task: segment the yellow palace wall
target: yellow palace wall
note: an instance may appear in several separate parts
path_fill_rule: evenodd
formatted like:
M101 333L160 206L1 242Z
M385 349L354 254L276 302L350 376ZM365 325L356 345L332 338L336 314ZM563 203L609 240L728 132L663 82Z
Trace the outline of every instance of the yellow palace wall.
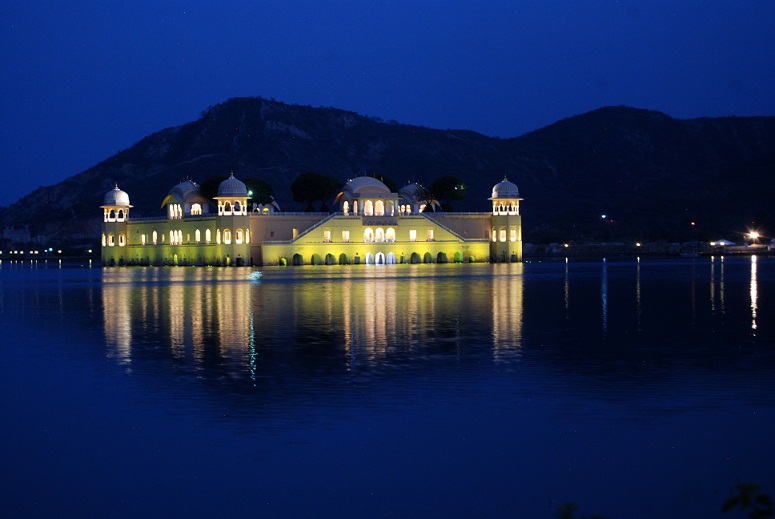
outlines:
M219 218L214 215L180 219L132 219L130 215L126 222L111 222L103 224L102 265L250 265L250 235L243 232L250 229L246 216L241 222L237 218ZM243 230L242 237L238 244L237 230ZM229 232L230 237L227 242L225 231ZM170 233L177 233L174 239ZM157 235L154 243L154 231ZM111 234L114 238L111 246Z
M469 237L463 238L450 231L448 226L423 215L409 216L345 216L341 214L332 215L318 222L305 231L300 231L296 239L272 240L271 237L261 245L263 265L277 265L284 261L288 264L345 264L378 262L397 263L455 261L489 261L490 247L487 237L489 226L489 214L483 213L475 216L469 216L466 226L470 231Z

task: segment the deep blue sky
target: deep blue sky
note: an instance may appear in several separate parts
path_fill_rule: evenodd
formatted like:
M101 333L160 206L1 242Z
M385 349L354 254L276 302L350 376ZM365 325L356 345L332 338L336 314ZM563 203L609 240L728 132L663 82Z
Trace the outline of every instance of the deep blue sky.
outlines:
M93 165L158 130L195 120L205 108L236 96L264 96L290 103L337 107L373 116L436 128L464 128L495 136L515 136L605 105L625 105L662 111L677 118L731 115L775 115L775 1L660 1L511 1L497 2L412 0L408 2L336 1L233 1L207 2L145 1L63 1L5 0L0 6L0 91L2 179L0 205L8 205L38 186L54 184Z

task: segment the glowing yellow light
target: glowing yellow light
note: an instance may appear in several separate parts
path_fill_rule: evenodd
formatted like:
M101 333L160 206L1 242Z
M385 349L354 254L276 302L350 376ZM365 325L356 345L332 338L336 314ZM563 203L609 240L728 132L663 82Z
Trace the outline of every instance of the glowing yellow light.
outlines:
M750 239L754 240L758 239L760 235L759 234L757 231L750 231L748 235Z

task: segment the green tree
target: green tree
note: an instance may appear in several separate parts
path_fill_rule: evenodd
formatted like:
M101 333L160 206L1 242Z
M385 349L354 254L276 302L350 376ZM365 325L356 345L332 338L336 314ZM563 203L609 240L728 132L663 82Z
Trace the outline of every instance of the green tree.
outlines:
M722 507L722 512L726 512L730 510L738 507L742 510L747 510L749 519L766 519L775 517L775 510L772 498L767 494L760 491L760 487L755 484L740 484L735 486L738 493L726 500Z
M294 201L306 203L305 211L314 211L313 202L321 202L321 210L326 210L325 201L331 199L336 195L339 184L334 178L315 172L309 171L298 175L291 185L291 190Z
M200 192L206 199L213 200L215 196L217 196L219 184L228 178L228 177L221 175L217 175L206 178L199 186Z
M466 187L462 180L455 176L451 175L446 175L436 179L431 183L430 190L441 203L444 210L451 210L453 201L460 201L465 197Z
M272 187L269 183L262 179L251 177L244 179L244 182L248 190L248 193L251 198L251 203L268 204L274 201L274 191Z
M418 202L425 205L425 211L434 211L434 213L439 206L437 198L431 190L423 185L419 185L419 188L416 193L416 198Z

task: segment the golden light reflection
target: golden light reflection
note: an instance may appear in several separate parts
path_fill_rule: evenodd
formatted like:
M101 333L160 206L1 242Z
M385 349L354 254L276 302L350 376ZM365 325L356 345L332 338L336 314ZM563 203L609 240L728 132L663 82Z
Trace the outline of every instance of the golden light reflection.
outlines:
M274 282L250 282L242 269L197 269L191 268L105 269L101 288L104 328L109 356L128 366L133 360L133 350L192 362L196 369L219 369L229 376L250 378L257 384L266 373L271 374L272 362L297 363L335 362L347 370L384 362L393 354L427 348L441 351L464 348L481 348L483 344L468 344L481 336L481 330L492 330L493 356L499 362L520 353L523 322L523 263L493 266L495 275L464 279L451 269L438 278L433 267L420 265L397 269L375 266L364 269L335 270L316 278L292 275Z
M493 344L494 348L493 355L496 360L502 361L520 354L521 348L523 321L524 305L524 263L516 263L497 266L510 269L506 279L494 278L491 286L492 296L491 304L493 320L492 328L493 332Z

